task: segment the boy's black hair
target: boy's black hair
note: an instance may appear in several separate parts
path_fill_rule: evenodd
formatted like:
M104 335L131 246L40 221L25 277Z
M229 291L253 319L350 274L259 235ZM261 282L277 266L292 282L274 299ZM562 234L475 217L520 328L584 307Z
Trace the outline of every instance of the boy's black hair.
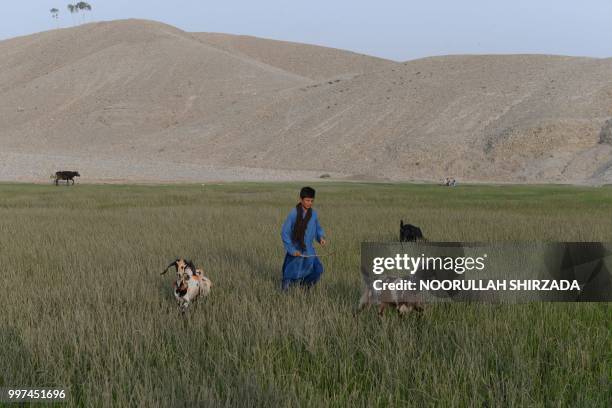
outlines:
M309 187L303 187L300 192L300 197L301 199L308 198L315 198L315 191L313 188Z

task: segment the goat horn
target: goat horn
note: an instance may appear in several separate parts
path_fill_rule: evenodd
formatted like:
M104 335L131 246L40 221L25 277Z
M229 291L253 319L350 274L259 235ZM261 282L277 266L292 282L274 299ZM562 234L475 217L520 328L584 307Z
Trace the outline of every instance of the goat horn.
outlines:
M161 273L161 275L165 274L172 266L176 266L176 264L177 260L174 261L167 266L165 270Z

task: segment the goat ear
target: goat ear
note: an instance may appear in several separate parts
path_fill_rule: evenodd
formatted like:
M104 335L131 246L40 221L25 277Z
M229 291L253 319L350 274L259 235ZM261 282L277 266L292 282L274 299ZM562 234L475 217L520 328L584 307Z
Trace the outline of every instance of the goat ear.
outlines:
M400 227L403 227L404 224L402 219L400 222Z

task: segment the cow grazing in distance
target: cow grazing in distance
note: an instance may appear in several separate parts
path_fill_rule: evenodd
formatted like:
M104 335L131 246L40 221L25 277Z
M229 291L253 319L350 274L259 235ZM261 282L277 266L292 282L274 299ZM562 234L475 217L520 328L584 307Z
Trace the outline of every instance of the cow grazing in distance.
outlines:
M404 224L402 219L400 222L400 242L415 242L421 240L425 240L425 239L420 228L416 226L409 224Z
M67 185L70 185L70 180L74 186L75 182L74 177L80 177L80 175L78 171L59 171L55 173L55 185L58 185L60 180L65 180L67 183Z

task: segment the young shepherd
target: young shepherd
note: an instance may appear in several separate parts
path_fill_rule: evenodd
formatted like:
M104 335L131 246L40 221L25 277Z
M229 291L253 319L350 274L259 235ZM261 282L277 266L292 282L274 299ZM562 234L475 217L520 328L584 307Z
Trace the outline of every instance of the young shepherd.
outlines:
M309 288L315 285L319 280L324 270L323 266L313 246L313 240L319 242L321 246L325 246L324 230L320 225L317 212L312 208L315 197L315 190L310 187L303 187L300 192L300 201L287 217L282 227L281 236L286 252L282 270L282 290L286 291L292 284L299 284Z
M208 278L204 276L204 271L200 268L196 268L194 264L190 261L182 258L178 258L169 264L162 274L165 274L173 265L176 269L176 279L173 283L174 294L181 311L185 312L191 303L201 297L206 297L210 294L210 290L212 286L212 282Z

